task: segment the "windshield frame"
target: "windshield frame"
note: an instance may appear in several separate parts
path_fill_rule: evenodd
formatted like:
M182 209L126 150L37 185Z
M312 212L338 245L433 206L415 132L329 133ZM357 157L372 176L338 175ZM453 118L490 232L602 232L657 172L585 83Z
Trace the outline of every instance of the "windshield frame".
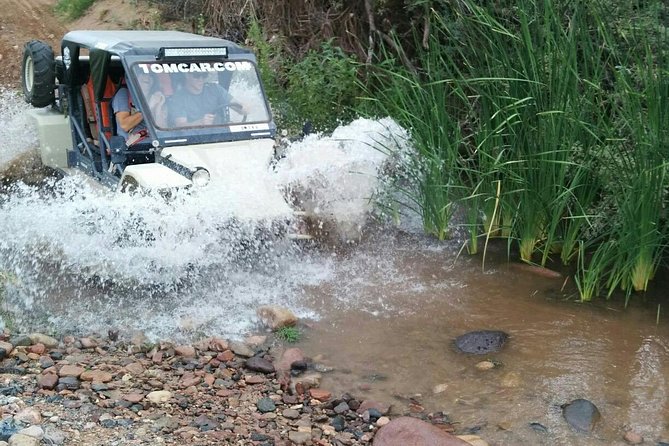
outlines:
M271 112L254 58L241 56L233 59L194 57L187 60L173 61L156 61L143 56L133 57L126 61L126 80L133 98L137 98L141 110L146 110L144 122L158 132L175 133L189 132L201 133L235 131L237 126L242 125L252 130L268 130L274 127ZM200 73L206 74L207 92L217 91L221 98L234 83L247 82L250 87L245 89L235 85L235 94L242 93L245 100L251 104L248 108L247 120L243 120L241 112L234 116L235 108L231 107L234 102L226 105L232 112L226 111L228 118L224 112L212 122L182 124L176 126L174 109L177 98L184 95L186 78L196 76ZM168 119L163 123L150 108L151 96L143 89L140 77L147 74L153 77L151 95L157 89L167 89L168 104ZM212 104L211 100L203 95L195 96L198 100L190 104L191 109L199 107L203 101Z

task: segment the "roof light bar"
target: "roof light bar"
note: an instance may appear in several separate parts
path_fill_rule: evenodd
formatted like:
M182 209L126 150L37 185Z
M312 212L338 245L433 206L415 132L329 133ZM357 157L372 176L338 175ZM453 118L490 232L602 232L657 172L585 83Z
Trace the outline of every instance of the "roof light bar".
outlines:
M187 48L179 47L181 48L168 48L162 47L159 51L157 59L189 57L200 57L204 56L215 57L228 57L228 47L209 47Z

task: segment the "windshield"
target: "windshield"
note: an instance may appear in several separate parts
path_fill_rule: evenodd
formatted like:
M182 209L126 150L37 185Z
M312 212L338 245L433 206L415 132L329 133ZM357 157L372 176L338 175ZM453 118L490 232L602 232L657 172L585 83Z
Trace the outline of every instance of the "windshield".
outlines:
M255 66L251 61L204 62L200 61L188 61L179 63L151 62L134 64L132 69L145 103L149 109L144 111L159 129L173 129L195 127L208 127L247 123L269 122L270 117Z

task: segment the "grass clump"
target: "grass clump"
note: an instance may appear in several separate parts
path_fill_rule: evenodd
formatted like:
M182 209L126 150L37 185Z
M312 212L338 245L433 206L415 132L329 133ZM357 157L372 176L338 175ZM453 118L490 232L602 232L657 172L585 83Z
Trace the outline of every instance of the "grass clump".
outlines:
M624 43L607 27L607 5L601 1L521 0L503 11L466 0L431 10L429 39L417 35L416 71L388 61L374 70L371 97L381 111L388 114L409 130L419 158L411 161L418 186L407 193L421 214L426 231L442 239L447 235L453 207L456 203L465 211L470 253L477 253L481 239L504 237L523 261L544 265L554 257L566 264L576 262L576 281L582 300L589 300L603 293L645 291L662 261L669 236L666 213L669 184L669 132L666 124L669 114L669 78L664 50L667 36L626 33Z
M294 343L299 341L301 337L301 332L297 327L291 326L285 326L280 328L275 332L275 336L280 340L284 342L290 343Z
M83 16L85 12L89 9L96 0L59 0L55 7L55 11L60 14L71 20L75 20Z

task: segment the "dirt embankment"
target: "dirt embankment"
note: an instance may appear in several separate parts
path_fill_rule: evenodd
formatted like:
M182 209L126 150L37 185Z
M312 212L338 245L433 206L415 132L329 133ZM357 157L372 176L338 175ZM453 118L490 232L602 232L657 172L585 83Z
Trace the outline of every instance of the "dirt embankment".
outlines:
M160 15L157 10L142 2L137 3L130 0L98 0L83 17L73 22L67 22L62 18L56 16L54 8L58 0L2 0L0 7L0 86L20 87L20 74L24 44L30 40L37 39L45 41L51 45L57 54L59 53L60 41L66 31L76 29L148 29L160 26Z

